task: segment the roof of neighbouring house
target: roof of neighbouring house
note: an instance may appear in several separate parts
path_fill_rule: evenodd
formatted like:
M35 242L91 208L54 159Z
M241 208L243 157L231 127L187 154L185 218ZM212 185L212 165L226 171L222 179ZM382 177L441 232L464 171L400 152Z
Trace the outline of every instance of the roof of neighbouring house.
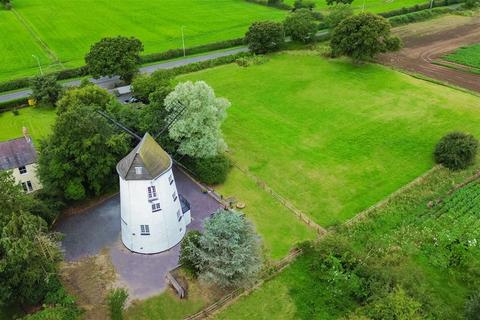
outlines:
M28 165L36 162L37 156L36 152L31 140L28 136L26 137L22 137L2 142L0 142L0 170L7 170L16 168Z
M171 168L172 164L172 159L161 147L150 134L146 133L139 144L124 158L117 164L117 172L124 180L150 180L154 179Z

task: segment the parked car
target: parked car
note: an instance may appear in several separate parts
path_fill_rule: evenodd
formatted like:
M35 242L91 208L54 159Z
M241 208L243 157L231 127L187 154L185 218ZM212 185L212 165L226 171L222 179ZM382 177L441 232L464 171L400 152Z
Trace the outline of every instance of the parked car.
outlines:
M140 100L134 97L130 97L130 98L123 101L126 103L135 103L140 102Z

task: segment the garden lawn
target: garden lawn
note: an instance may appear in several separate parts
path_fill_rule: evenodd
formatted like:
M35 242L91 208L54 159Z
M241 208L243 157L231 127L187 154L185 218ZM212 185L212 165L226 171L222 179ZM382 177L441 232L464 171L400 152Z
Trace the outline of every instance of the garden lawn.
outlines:
M40 107L30 107L26 108L18 109L19 115L15 116L12 112L6 112L0 113L0 141L8 140L20 137L22 136L22 128L26 126L35 143L38 139L45 138L50 133L55 120L56 114L54 108Z
M19 77L27 75L34 75L39 71L36 59L31 55L34 55L39 58L41 64L46 65L50 64L51 62L40 46L35 42L25 27L21 24L12 11L4 10L0 7L0 28L1 32L0 41L0 81L13 77Z
M233 64L179 77L179 81L186 80L204 80L214 88L217 95L228 98L232 104L223 128L232 156L238 164L258 177L321 225L328 226L343 222L377 202L431 168L433 164L432 151L438 140L447 132L461 130L480 136L480 120L479 97L413 78L378 65L355 65L343 60L327 60L308 51L272 55L267 63L244 68Z
M463 47L458 49L453 53L447 55L442 58L446 60L453 62L480 69L480 44L470 45L472 46Z
M363 5L365 2L365 11L376 13L381 13L399 9L403 7L410 7L414 6L418 4L423 4L428 1L422 0L360 0L353 0L352 6L356 11L360 11L363 9ZM316 9L323 11L327 9L328 7L326 0L313 0L316 5ZM293 5L294 0L286 0L285 2Z
M258 187L256 183L237 169L233 168L230 172L226 182L215 190L227 198L234 197L238 202L246 203L246 208L242 210L250 220L254 223L256 230L261 236L266 253L268 259L278 260L286 256L295 244L303 241L315 239L316 235L315 231L297 218L286 208L265 191Z
M34 0L18 0L13 4L16 11L22 17L35 33L56 55L66 67L74 67L84 64L84 57L91 45L104 37L121 35L138 37L145 46L145 53L159 52L182 47L181 29L184 25L185 43L186 47L190 47L235 38L242 37L251 23L258 20L281 20L287 13L276 9L249 3L243 0L218 0L214 1L194 0L160 0L156 1L138 0L123 0L119 1L99 0L68 1L62 0L40 1ZM2 33L2 44L4 40L10 46L35 46L34 38L26 36L19 39L18 29L24 31L11 12L0 11L0 26L6 25L11 32ZM34 66L30 50L19 56L15 53L21 49L8 50L0 45L0 56L7 56L10 67L2 72L3 76L0 81L16 75L11 69L15 70ZM3 16L7 17L13 22L4 22Z
M415 186L403 192L387 205L377 211L370 217L352 228L339 229L334 236L351 243L353 250L365 263L370 255L370 263L379 255L382 260L376 265L365 267L374 269L367 276L384 269L385 276L395 280L396 285L401 285L422 304L421 308L427 319L463 319L463 308L467 297L477 290L480 279L477 271L480 260L478 248L472 247L464 255L463 266L449 266L449 256L453 262L456 257L449 243L455 245L455 239L462 239L469 242L479 236L477 213L479 209L480 183L474 183L450 196L446 196L446 192L452 188L453 183L459 183L474 173L479 167L477 162L476 168L454 173L444 169L434 170ZM215 317L217 319L342 319L359 306L355 300L342 297L343 287L335 287L336 283L343 284L341 280L347 267L337 269L336 280L327 281L319 276L320 268L318 258L307 254L301 256L286 269L249 295L242 297ZM437 208L427 209L426 202L440 197L447 200ZM354 279L346 282L356 283Z

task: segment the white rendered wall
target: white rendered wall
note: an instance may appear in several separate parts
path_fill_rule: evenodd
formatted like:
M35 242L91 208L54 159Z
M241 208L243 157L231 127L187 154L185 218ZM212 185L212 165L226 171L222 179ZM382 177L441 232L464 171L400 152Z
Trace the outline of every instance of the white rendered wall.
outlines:
M38 190L42 188L42 186L36 174L37 164L35 163L33 164L25 165L27 172L23 174L21 174L18 168L12 169L11 171L13 176L17 183L21 184L21 183L29 181L31 182L33 188L32 192Z
M177 217L177 213L181 208L178 192L174 180L171 185L169 181L169 176L174 174L170 169L156 179L151 181L139 180L125 180L120 177L120 186L122 241L127 248L132 251L145 254L156 253L167 250L179 243L185 234L186 228L186 219L182 218L179 222ZM148 194L148 186L156 186L157 200L153 201L149 201ZM149 225L150 235L141 235L141 225ZM153 202L159 202L161 207L161 211L153 212L151 206ZM177 198L174 202L172 195L175 191Z

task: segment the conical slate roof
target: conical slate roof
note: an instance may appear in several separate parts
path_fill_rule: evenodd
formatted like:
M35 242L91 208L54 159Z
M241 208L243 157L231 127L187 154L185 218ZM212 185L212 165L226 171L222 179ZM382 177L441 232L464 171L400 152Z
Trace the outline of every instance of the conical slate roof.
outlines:
M150 134L146 133L139 144L124 158L117 164L117 172L124 180L151 180L159 176L171 168L172 164L172 159L153 138Z

